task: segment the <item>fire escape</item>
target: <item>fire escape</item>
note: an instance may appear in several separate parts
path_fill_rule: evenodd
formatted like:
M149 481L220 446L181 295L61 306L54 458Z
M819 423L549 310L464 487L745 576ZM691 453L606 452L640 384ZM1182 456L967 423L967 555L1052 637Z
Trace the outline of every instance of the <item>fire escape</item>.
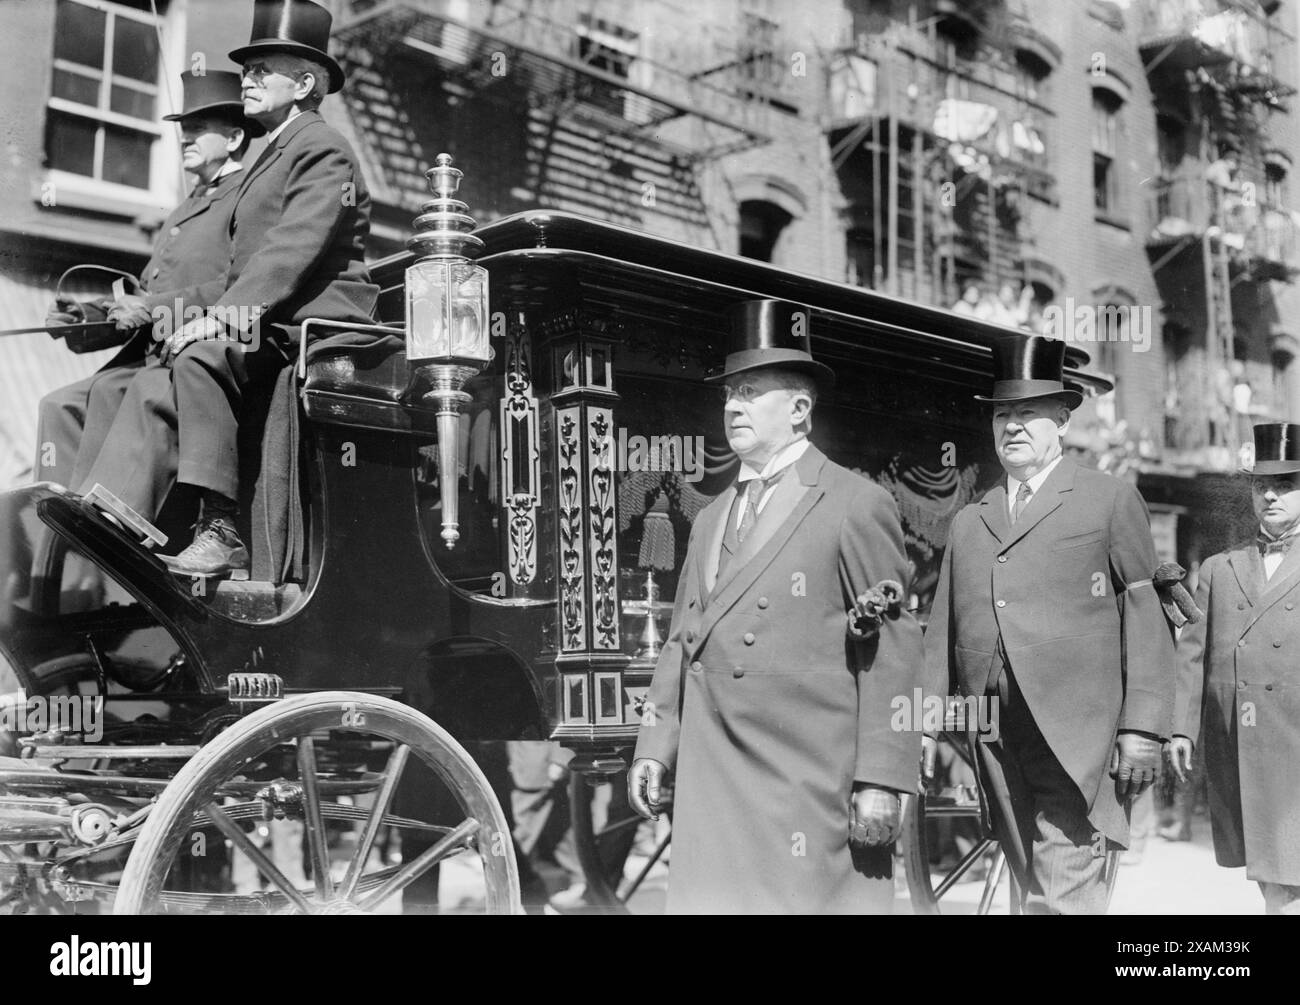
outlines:
M855 24L856 38L832 55L829 137L834 163L852 207L849 228L850 281L944 307L954 305L967 282L981 282L992 291L1005 281L1027 280L1027 199L1055 203L1055 181L1045 143L1053 113L1035 88L1060 63L1060 49L998 3L900 2L886 22ZM1040 262L1039 277L1056 271Z
M1288 164L1275 158L1269 127L1272 116L1288 114L1285 102L1295 91L1273 72L1285 59L1294 60L1293 40L1281 32L1255 0L1156 0L1145 5L1140 51L1157 109L1161 150L1161 175L1155 187L1147 245L1155 277L1175 327L1174 343L1186 342L1170 381L1179 399L1170 401L1167 437L1176 454L1197 467L1225 470L1235 466L1235 450L1248 435L1249 417L1242 413L1233 382L1240 382L1260 284L1293 281L1297 273L1294 216L1281 200L1276 182Z
M536 207L569 210L703 244L716 243L696 178L699 163L766 142L764 103L709 67L715 61L701 52L698 69L653 62L634 30L578 8L576 19L562 24L547 16L552 6L526 0L468 5L442 0L392 0L379 3L356 2L335 36L340 59L351 77L344 94L363 154L374 169L373 196L399 230L428 195L423 173L437 152L447 149L476 180L477 215L484 219Z

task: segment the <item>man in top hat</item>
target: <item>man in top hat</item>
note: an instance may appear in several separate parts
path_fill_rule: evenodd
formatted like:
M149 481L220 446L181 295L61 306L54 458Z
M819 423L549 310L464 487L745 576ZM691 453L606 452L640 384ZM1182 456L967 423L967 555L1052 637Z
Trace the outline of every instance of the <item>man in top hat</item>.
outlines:
M96 464L78 487L84 493L100 482L137 513L153 520L174 482L200 489L201 507L193 544L167 562L178 575L217 576L248 565L249 555L236 529L238 481L238 418L249 390L274 376L293 356L302 323L311 317L353 325L371 322L378 291L370 282L363 255L369 228L370 198L355 155L346 139L326 123L317 108L325 96L343 87L344 71L326 52L332 18L324 8L307 0L256 0L251 41L229 55L242 65L243 112L268 131L266 146L241 182L230 221L230 265L220 281L155 292L144 298L144 309L194 302L210 305L208 315L177 327L163 342L160 367L144 368L132 383ZM372 337L356 333L350 341L367 343Z
M262 126L244 116L238 73L213 70L202 75L182 74L183 110L163 118L180 124L183 168L197 179L192 191L161 225L151 256L139 278L142 294L223 280L230 261L229 222L241 178L242 160L251 139L262 134ZM131 381L156 345L150 338L144 295L128 294L118 300L86 304L61 301L52 306L46 321L52 326L91 320L133 318L118 325L127 332L127 344L99 372L44 396L38 410L37 479L71 487L80 483L92 464Z
M1277 422L1254 426L1255 465L1245 469L1258 522L1257 537L1207 559L1201 566L1196 601L1207 617L1186 628L1179 642L1179 675L1171 758L1176 773L1183 779L1198 741L1204 758L1216 859L1222 867L1247 867L1247 877L1259 882L1269 914L1300 914L1300 792L1290 771L1300 760L1300 550L1295 544L1300 532L1300 424Z
M890 729L891 701L921 683L920 626L896 605L878 616L865 597L888 580L906 597L908 567L896 504L886 490L830 461L809 439L817 393L833 384L833 373L809 354L808 309L779 300L741 302L731 313L731 349L723 372L725 432L740 464L736 482L702 510L693 525L668 634L650 688L628 784L636 811L654 819L665 806L665 779L674 775L673 856L667 907L673 913L884 912L892 905L890 846L899 828L899 793L915 790L921 737Z
M1128 845L1128 803L1153 781L1171 724L1174 681L1174 648L1151 577L1157 565L1145 502L1129 483L1077 465L1063 455L1063 439L1082 396L1062 383L1064 342L1031 335L1002 338L994 345L994 394L977 399L990 405L995 450L1005 475L981 500L960 510L952 524L925 641L932 688L987 700L999 729L976 741L978 774L991 809L991 827L1005 849L1028 912L1039 913L1105 913L1119 849Z

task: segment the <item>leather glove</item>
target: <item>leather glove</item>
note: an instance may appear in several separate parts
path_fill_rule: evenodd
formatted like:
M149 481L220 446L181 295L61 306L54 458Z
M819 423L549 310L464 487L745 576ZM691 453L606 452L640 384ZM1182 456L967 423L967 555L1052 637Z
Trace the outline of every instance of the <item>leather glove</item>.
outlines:
M628 775L628 793L631 806L641 817L657 821L664 806L662 799L662 790L668 771L667 767L659 761L648 758L636 758Z
M1139 796L1156 778L1160 764L1162 745L1158 740L1143 734L1131 732L1120 732L1117 737L1111 760L1110 773L1116 780L1116 791L1121 798Z
M153 317L152 312L141 297L135 295L127 294L114 301L108 312L108 320L114 321L118 330L132 330L152 323Z
M1194 743L1190 738L1183 736L1176 736L1168 743L1168 751L1170 763L1173 771L1180 783L1185 783L1192 768L1192 757L1194 750Z
M901 828L900 804L898 794L891 790L870 786L856 787L851 798L852 816L850 834L850 843L868 847L889 846L896 840Z
M47 327L52 327L82 323L85 319L85 314L81 304L77 302L60 296L47 310L47 314L44 322Z
M937 755L937 738L929 736L922 736L922 752L920 766L921 779L924 784L932 781L934 777Z

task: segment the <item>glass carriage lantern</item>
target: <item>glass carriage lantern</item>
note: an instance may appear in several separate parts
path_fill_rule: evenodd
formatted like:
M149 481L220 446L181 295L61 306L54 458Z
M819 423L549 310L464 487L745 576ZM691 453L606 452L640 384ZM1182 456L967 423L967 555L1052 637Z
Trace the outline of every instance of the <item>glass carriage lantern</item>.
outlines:
M488 272L468 259L482 251L484 243L471 233L477 223L466 214L467 204L455 198L463 172L453 167L451 155L441 153L426 174L435 198L423 204L421 214L414 221L414 234L406 245L420 257L405 271L407 360L431 387L423 396L436 410L443 541L450 550L458 540L459 416L471 399L462 387L493 358L489 343Z

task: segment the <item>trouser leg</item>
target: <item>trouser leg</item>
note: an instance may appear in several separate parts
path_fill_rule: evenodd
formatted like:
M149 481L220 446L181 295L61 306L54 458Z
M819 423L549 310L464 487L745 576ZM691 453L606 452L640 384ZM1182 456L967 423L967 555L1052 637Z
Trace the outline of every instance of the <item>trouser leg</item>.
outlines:
M1259 882L1260 887L1265 899L1266 915L1300 915L1300 886L1282 884L1267 882Z
M41 398L38 409L36 454L34 468L37 481L50 481L66 487L72 484L72 474L86 420L87 402L94 379L94 375L50 392Z
M237 341L206 341L193 344L174 362L172 368L179 446L177 481L215 492L232 500L238 498L238 421L249 385L265 380L285 365L287 357L275 336L266 335L255 350Z
M84 427L68 485L74 486L84 480L100 451L132 381L144 364L142 359L124 365L102 370L92 377L86 402Z
M101 448L85 477L74 489L84 494L98 482L147 520L155 519L175 479L177 446L177 424L171 369L152 360L134 375Z

